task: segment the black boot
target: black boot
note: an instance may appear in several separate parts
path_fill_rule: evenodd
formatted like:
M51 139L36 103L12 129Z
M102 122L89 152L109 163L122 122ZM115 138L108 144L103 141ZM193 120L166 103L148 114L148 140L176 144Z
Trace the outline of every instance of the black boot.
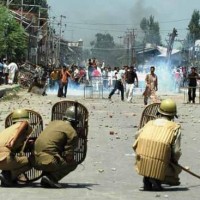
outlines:
M148 177L144 177L143 180L143 187L138 190L142 191L152 191L152 184L149 179Z
M45 187L46 188L62 188L62 185L57 182L59 181L55 181L52 177L48 175L49 176L45 175L44 175L41 180L41 186Z
M1 186L4 187L10 187L14 185L13 181L11 180L11 176L10 171L3 170L1 174L0 173Z
M152 184L152 191L162 191L163 189L163 187L161 185L161 181L153 178L151 178L149 179Z

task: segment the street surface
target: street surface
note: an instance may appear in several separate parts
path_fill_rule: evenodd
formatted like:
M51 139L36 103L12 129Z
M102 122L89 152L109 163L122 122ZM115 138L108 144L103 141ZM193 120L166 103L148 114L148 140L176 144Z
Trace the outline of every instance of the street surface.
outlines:
M137 174L134 168L134 153L132 149L135 134L140 121L141 114L144 108L142 96L140 94L134 95L134 103L121 102L119 97L116 93L110 102L107 98L102 99L98 98L88 99L84 99L84 95L73 95L67 96L67 100L77 100L81 103L86 106L89 111L88 151L85 161L77 169L61 180L63 187L62 189L47 189L40 187L40 180L21 188L0 188L0 199L15 200L20 200L24 199L29 200L53 200L55 199L64 200L129 200L133 199L138 200L168 199L173 200L196 200L200 198L200 180L183 171L180 175L181 185L177 187L169 187L161 192L142 192L138 190L142 185L142 177ZM184 104L184 96L181 92L180 94L169 94L171 95L162 94L158 95L162 99L170 97L176 100L178 107L178 113L179 117L176 121L180 122L182 127L182 156L180 160L180 164L185 167L189 167L191 171L200 174L200 131L199 127L200 119L199 104ZM27 108L38 112L42 115L45 127L50 120L52 105L58 101L65 99L59 98L54 94L48 94L47 97L29 93L25 90L21 90L18 94L16 98L0 102L0 131L4 129L4 121L7 115L16 108ZM114 131L114 135L109 133Z

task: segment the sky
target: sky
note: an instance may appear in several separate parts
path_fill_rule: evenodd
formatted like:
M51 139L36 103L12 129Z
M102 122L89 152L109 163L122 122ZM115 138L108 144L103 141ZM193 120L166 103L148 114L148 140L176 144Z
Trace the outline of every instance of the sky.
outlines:
M127 32L134 29L136 39L141 36L141 31L139 25L142 18L144 17L148 18L152 15L155 21L159 22L162 41L165 45L169 35L175 27L178 31L178 37L175 39L181 40L185 39L187 32L187 28L193 12L195 9L200 11L200 5L199 0L47 0L47 2L50 7L50 17L56 17L52 21L58 33L60 29L57 23L62 22L62 26L63 38L70 41L77 41L82 38L85 46L89 46L90 42L95 39L95 33L101 33L103 34L108 33L113 36L116 43L122 43L121 37L125 36ZM182 44L177 41L176 47L177 46ZM61 15L63 16L61 22Z

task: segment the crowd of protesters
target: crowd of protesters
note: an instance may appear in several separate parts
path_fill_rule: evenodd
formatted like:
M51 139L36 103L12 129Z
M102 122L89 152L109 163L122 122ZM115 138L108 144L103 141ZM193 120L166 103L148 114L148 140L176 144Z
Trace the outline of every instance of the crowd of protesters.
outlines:
M87 60L86 66L79 66L74 64L70 65L65 64L58 66L60 67L53 68L50 66L46 66L32 65L33 68L30 70L32 74L31 82L27 85L29 86L28 92L30 92L33 86L45 89L42 94L46 96L46 90L53 92L57 91L56 92L58 97L66 97L68 88L78 89L82 85L88 85L93 86L94 90L98 91L100 86L104 91L108 91L108 98L111 99L111 96L115 93L121 94L121 100L123 101L126 96L127 102L132 102L133 92L136 87L144 88L144 85L138 85L141 83L140 76L138 79L137 70L140 69L133 66L129 66L113 67L106 65L104 61L99 62L96 58L92 58ZM10 62L6 59L0 59L0 85L5 84L11 84L20 83L19 79L21 72L21 65L17 64L14 62ZM185 67L175 67L172 71L172 80L174 83L174 89L176 92L180 92L180 88L189 86L189 79L188 75L190 72L190 67L187 71ZM27 63L23 64L27 66Z
M135 66L110 67L105 65L104 60L101 64L97 59L89 59L86 67L79 67L75 65L67 66L67 70L69 73L67 76L67 86L68 88L68 83L75 88L79 87L82 82L84 85L88 84L93 87L93 89L98 91L100 86L103 87L104 91L108 90L108 98L111 99L111 96L116 93L121 94L121 99L123 102L125 98L128 102L132 102L134 90L137 87L145 88L137 73L139 72ZM180 92L180 87L188 87L190 70L192 70L189 67L187 71L185 67L177 67L172 71L170 79L174 82L175 88L171 90L173 90L176 92ZM50 76L50 87L55 85L56 82L59 88L61 78L58 74L62 74L62 71L65 67L60 71L54 70ZM63 89L63 95L57 95L61 97L66 97L67 89ZM148 66L151 67L153 66Z

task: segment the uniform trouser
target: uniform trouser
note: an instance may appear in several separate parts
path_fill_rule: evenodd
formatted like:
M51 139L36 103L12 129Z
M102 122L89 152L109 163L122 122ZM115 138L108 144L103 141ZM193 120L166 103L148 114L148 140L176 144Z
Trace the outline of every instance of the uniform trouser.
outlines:
M115 92L118 88L119 89L121 93L121 100L124 100L124 87L121 81L117 80L116 80L114 89L113 89L109 95L109 98L111 98L111 97Z
M173 186L181 184L180 183L179 174L180 174L182 170L174 164L172 163L170 163L166 171L165 180L162 182Z
M45 153L40 153L34 156L33 166L37 169L40 170L42 170L44 174L48 174L51 177L56 181L58 181L71 172L76 169L77 165L78 164L71 165L66 162L59 154L53 155L52 155Z
M131 101L133 97L134 83L130 84L127 83L126 86L126 97L128 102L132 102Z
M11 179L14 180L22 173L23 173L31 169L31 167L29 163L28 158L25 156L20 156L8 155L4 160L0 161L0 169L3 170L10 171L11 173Z

